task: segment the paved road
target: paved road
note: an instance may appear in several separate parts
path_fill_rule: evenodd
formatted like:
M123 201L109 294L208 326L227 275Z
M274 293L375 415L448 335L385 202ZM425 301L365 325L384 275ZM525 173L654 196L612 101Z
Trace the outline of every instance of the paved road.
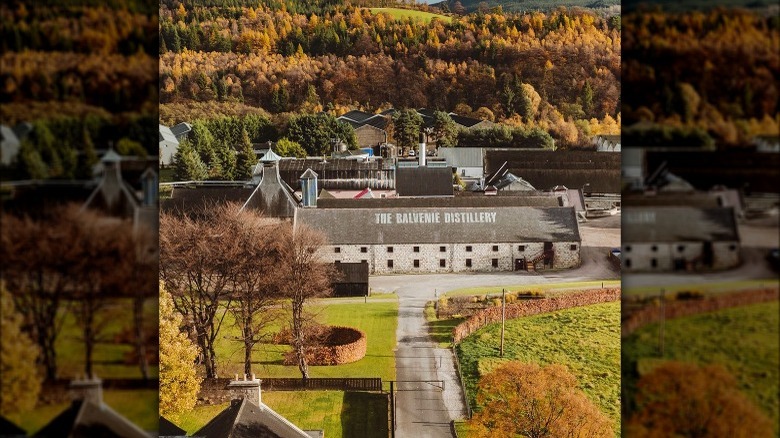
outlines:
M617 278L618 274L605 261L607 248L583 248L582 254L583 264L579 269L560 271L545 275L538 273L455 274L407 275L370 277L370 286L373 291L384 292L395 292L399 298L399 310L396 357L396 380L401 381L444 381L444 392L432 385L401 384L396 400L396 436L404 438L452 437L449 421L466 417L462 389L457 380L453 355L449 349L438 348L429 337L423 312L426 302L447 291L466 287L553 283Z

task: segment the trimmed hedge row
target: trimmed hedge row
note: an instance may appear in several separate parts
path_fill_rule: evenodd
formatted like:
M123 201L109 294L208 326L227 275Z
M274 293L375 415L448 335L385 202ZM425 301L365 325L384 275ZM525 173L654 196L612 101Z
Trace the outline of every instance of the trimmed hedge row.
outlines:
M367 349L367 339L364 331L349 327L329 326L321 338L318 345L307 348L305 352L308 365L337 365L355 362L365 357ZM297 364L297 359L294 351L290 351L284 355L284 365L293 365Z
M717 295L698 299L679 299L672 301L664 302L664 319L672 319L729 308L773 301L777 301L780 295L778 289L760 289L748 291ZM622 323L622 337L626 337L642 326L659 321L662 317L658 304L644 307L631 313Z
M559 297L531 300L506 305L506 319L512 319L557 311L565 309L621 300L621 288L607 288L580 292ZM468 319L457 326L453 330L453 339L456 344L476 331L489 324L501 321L502 313L501 306L484 309L478 312Z

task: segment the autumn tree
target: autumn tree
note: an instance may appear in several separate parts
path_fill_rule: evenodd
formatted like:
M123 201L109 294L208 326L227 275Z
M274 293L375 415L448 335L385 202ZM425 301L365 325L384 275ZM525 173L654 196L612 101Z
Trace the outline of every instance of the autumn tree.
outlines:
M159 380L159 408L161 416L174 416L180 413L190 411L195 405L200 387L200 379L196 370L193 365L198 354L197 347L193 345L187 335L180 330L183 324L182 316L176 310L171 296L161 283L159 299L159 329L160 344L159 353L160 357Z
M332 293L331 283L334 273L332 267L320 260L318 253L320 248L325 244L325 239L322 234L303 225L299 225L294 228L287 226L281 235L281 255L279 261L280 276L279 290L284 297L290 300L291 308L291 320L290 325L292 337L292 344L303 379L309 379L309 371L305 353L310 339L307 329L311 327L310 318L306 311L306 305L311 299L326 296Z
M513 361L500 366L480 379L478 386L477 401L480 409L469 422L472 430L477 437L496 437L521 436L533 438L586 436L591 437L613 437L614 433L606 416L597 409L577 386L576 378L563 366L558 364L547 365L543 368L538 365Z
M772 436L774 432L771 420L739 389L736 380L723 366L716 364L700 366L695 364L678 362L667 362L642 377L637 384L636 397L636 410L629 420L627 429L628 435L640 437L658 437L679 436L702 437L746 437Z
M7 414L18 412L29 412L36 404L41 388L41 383L36 364L39 352L38 348L23 330L24 319L22 314L18 313L14 305L12 296L5 288L4 284L0 281L0 327L2 334L2 339L0 343L0 412Z

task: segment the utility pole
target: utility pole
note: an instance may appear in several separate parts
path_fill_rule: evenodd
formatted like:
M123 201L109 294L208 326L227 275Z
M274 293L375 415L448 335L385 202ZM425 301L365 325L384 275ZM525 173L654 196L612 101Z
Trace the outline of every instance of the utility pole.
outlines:
M664 355L664 341L665 319L665 291L662 287L661 292L661 305L660 303L661 314L659 334L659 340L660 354L662 358Z
M502 319L501 334L500 353L500 357L504 357L504 348L505 328L505 311L506 307L505 294L505 289L502 289Z
M390 393L391 415L391 423L390 427L391 431L391 438L395 438L395 427L396 423L395 416L395 403L394 386L394 382L390 380Z

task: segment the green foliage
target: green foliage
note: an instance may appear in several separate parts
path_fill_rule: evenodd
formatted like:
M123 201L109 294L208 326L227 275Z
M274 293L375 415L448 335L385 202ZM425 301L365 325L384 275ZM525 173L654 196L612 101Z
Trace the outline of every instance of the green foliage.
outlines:
M418 145L419 137L423 127L423 118L413 109L402 109L395 112L392 117L393 129L393 137L398 147L413 149Z
M433 116L434 120L433 129L432 133L437 142L437 146L444 147L453 147L457 145L457 140L458 130L457 126L448 113L441 111L436 111Z
M555 142L549 133L538 127L528 128L521 127L517 128L511 128L504 126L499 127L470 130L461 130L458 134L458 145L472 147L522 148L530 148L555 149Z
M45 179L48 175L48 169L40 154L29 140L26 139L21 142L19 152L16 157L13 164L15 176L16 179Z
M543 365L555 363L565 365L576 377L580 387L592 402L611 419L613 428L619 435L620 425L620 303L614 302L576 308L507 321L506 326L504 358ZM489 325L463 340L457 347L458 354L468 397L473 407L480 364L484 361L498 358L501 327L501 323ZM492 371L486 368L482 372Z
M161 286L159 311L160 319L160 369L159 373L160 387L160 415L171 417L191 410L195 405L200 387L200 380L193 365L198 353L197 348L180 329L183 323L181 315L175 311L173 301L170 295Z
M236 180L249 180L252 176L252 171L257 162L257 157L254 152L253 147L245 128L242 132L242 140L236 163Z
M681 127L665 126L657 124L648 125L646 124L640 124L624 128L622 133L623 141L627 144L641 145L644 147L664 146L669 147L699 147L705 149L713 149L715 146L715 141L706 131L698 127Z
M22 329L24 318L15 308L11 294L7 291L4 284L0 281L0 331L3 337L3 341L0 345L0 411L6 414L31 410L36 405L41 386L41 376L38 375L36 363L39 353L38 347Z
M593 98L594 100L592 85L591 87L590 81L586 81L582 91L581 102L582 108L584 113L586 117L592 117L594 108L593 105Z
M276 143L275 148L275 153L283 157L287 157L306 158L306 152L301 145L284 137Z
M140 143L136 141L131 140L125 137L124 137L118 141L116 146L116 150L120 155L146 157L146 151Z
M357 139L353 129L349 124L340 121L330 114L319 113L317 114L305 114L294 117L289 123L286 137L292 141L301 145L310 156L327 155L333 150L333 139L347 143L349 148L353 149L357 147Z
M188 181L192 180L197 181L207 179L208 172L198 153L194 150L188 140L183 140L179 145L176 153L174 157L174 179L178 181Z

